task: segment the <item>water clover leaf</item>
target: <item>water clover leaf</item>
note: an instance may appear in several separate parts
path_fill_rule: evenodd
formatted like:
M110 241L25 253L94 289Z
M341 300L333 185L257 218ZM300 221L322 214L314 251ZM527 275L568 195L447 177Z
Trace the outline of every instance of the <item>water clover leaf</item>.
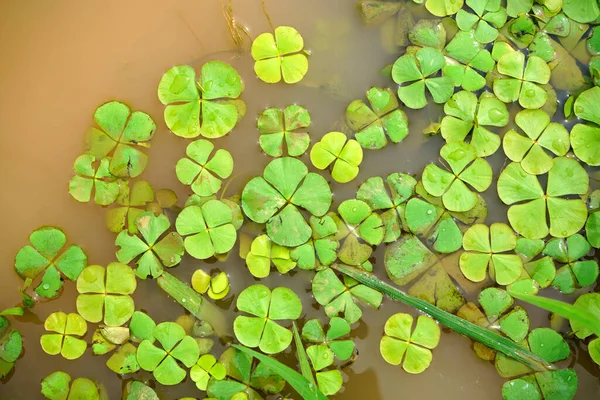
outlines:
M446 64L443 68L443 75L451 78L456 87L461 86L464 90L471 91L476 91L481 89L486 85L486 81L480 72L487 73L494 70L495 62L488 50L483 48L483 45L476 40L472 32L467 32L459 31L445 48L446 56Z
M600 248L600 190L596 190L590 195L589 202L589 216L586 223L585 228L586 232L586 236L590 244L595 248Z
M122 345L106 362L106 366L115 373L121 375L134 373L139 371L140 367L137 358L137 348L129 342Z
M413 374L417 374L424 371L429 367L433 356L431 350L437 346L439 342L441 332L439 327L433 319L425 316L419 316L414 331L412 330L413 324L413 316L403 313L398 313L391 316L386 322L384 329L385 333L380 342L380 353L386 362L393 365L401 365L406 372Z
M54 312L48 316L44 324L45 331L55 332L45 334L41 336L40 341L42 348L47 354L52 355L60 354L65 358L69 360L77 359L83 355L87 347L87 343L78 337L83 337L87 331L87 323L81 316L75 313Z
M488 269L491 277L500 285L508 285L516 281L522 275L523 264L522 260L518 255L505 253L515 250L517 238L513 231L508 225L501 223L495 223L489 226L478 224L471 226L465 233L463 239L463 246L465 250L460 257L460 269L469 280L480 282L486 278Z
M156 215L150 211L139 214L136 223L137 230L141 236L131 235L125 231L121 231L114 242L119 249L116 253L117 261L127 264L135 260L137 267L134 274L143 280L149 277L156 278L162 274L164 267L172 267L179 264L184 253L184 245L181 236L175 232L170 232L165 235L171 224L168 218L164 214Z
M541 258L536 257L541 254L544 249L545 245L544 241L540 239L534 240L521 237L517 241L515 252L523 259L524 267L521 277L513 284L508 287L509 290L519 290L519 288L524 288L529 291L531 290L533 294L542 289L548 287L553 282L556 275L556 270L554 262L550 256L546 256Z
M583 311L597 319L600 314L600 294L596 293L585 293L576 299L573 305L583 310ZM592 335L593 331L580 322L575 319L570 319L570 324L573 331L578 338L584 339Z
M91 400L98 400L105 398L99 387L91 380L86 378L77 378L71 382L72 379L70 375L62 371L56 371L45 377L41 383L41 393L46 399L53 400L78 400L82 399Z
M297 105L289 105L283 110L272 108L267 109L260 114L257 121L257 126L260 133L259 142L260 146L265 153L273 157L281 157L283 153L284 142L286 145L287 153L289 156L298 157L305 153L310 144L310 135L303 131L310 126L311 122L310 115L306 109Z
M330 321L328 330L325 332L320 321L316 319L311 319L304 324L302 331L302 338L306 341L314 345L307 347L307 353L315 370L317 371L332 365L334 356L343 362L351 358L354 352L354 343L351 339L342 339L350 333L351 329L350 325L346 320L339 317L332 317Z
M494 80L493 85L494 94L502 101L506 103L510 103L518 100L521 106L528 109L534 109L541 108L546 102L548 98L548 93L545 88L539 86L549 83L551 72L550 68L542 58L531 54L525 63L526 58L524 54L518 51L510 51L501 56L498 61L497 67L499 73L506 76Z
M205 354L199 358L196 364L191 367L190 376L200 390L205 391L207 390L209 379L212 378L219 381L224 379L226 377L227 373L225 366L216 360L214 356L210 354Z
M574 154L582 161L591 166L600 166L600 127L583 124L576 124L571 131L570 141Z
M98 265L89 266L84 269L77 280L77 290L79 294L76 301L78 313L86 320L90 322L100 322L104 316L104 323L109 326L121 326L129 320L135 310L134 302L130 295L136 290L136 276L129 266L114 261L105 268Z
M366 202L373 210L385 210L380 214L385 230L385 234L382 242L389 243L394 242L400 237L402 225L400 217L404 203L413 196L417 183L416 179L409 175L401 173L393 173L387 176L386 181L389 188L389 194L381 177L372 177L366 180L358 189L356 195L356 199Z
M150 340L146 339L141 342L137 351L137 359L141 368L146 371L152 372L154 377L160 384L167 385L175 385L181 382L186 376L186 372L180 365L180 363L189 368L196 364L199 357L199 350L197 342L191 337L187 335L181 326L173 322L164 322L154 326L153 333L153 337L162 347L158 347Z
M252 56L255 61L254 70L258 77L265 82L270 83L276 83L280 81L282 76L285 83L291 84L299 82L308 71L308 58L303 53L304 41L302 37L295 28L286 26L278 26L275 30L275 35L268 32L260 35L252 42L251 51Z
M156 326L154 320L145 313L140 311L135 311L133 314L129 324L130 333L133 341L141 342L143 340L148 340L152 342L155 340L153 335L153 331Z
M262 398L256 391L261 391L271 394L279 393L284 387L286 382L279 375L269 368L262 362L256 363L254 357L243 352L231 346L221 354L218 362L225 366L227 372L227 376L224 380L209 379L207 390L207 395L220 400L229 400L237 396L243 398L256 400Z
M463 8L458 11L456 15L456 21L459 28L463 31L469 31L474 30L474 37L480 42L486 44L494 41L498 35L498 29L504 26L508 15L500 0L466 0L466 3L474 13L469 12Z
M293 247L302 245L310 239L312 230L300 212L298 207L305 209L315 216L320 217L326 214L332 202L332 193L327 181L320 175L308 172L308 168L301 161L291 157L282 157L272 161L264 168L263 177L255 177L244 187L241 199L242 208L246 216L256 223L267 223L267 234L272 241L278 245Z
M408 37L411 43L416 46L425 47L433 47L441 50L446 43L447 32L441 19L420 19L412 26L408 32Z
M363 152L359 142L353 139L348 140L346 135L341 132L329 132L322 137L320 141L315 144L311 150L310 157L312 164L318 169L323 170L333 164L331 175L337 182L344 183L350 182L358 175L359 167L363 158Z
M385 230L382 219L378 214L373 212L368 204L360 200L351 199L343 201L338 208L338 213L346 225L349 231L347 238L354 236L363 240L371 246L379 245L384 240ZM337 257L344 262L354 265L360 265L367 259L357 260L351 255L355 252L348 247L352 245L350 241L346 239L343 243Z
M86 135L85 152L98 159L111 156L108 169L113 176L124 178L134 178L140 175L146 168L148 161L148 156L137 147L150 147L150 142L156 130L156 125L150 116L144 112L136 111L132 113L128 106L119 102L113 101L104 104L97 108L94 114L94 119L100 128L90 128Z
M212 277L201 269L197 269L194 273L191 280L192 286L195 291L201 294L208 294L209 297L214 300L220 300L227 296L230 290L229 279L226 273L222 271L213 276Z
M414 109L419 109L425 107L427 103L425 92L426 87L432 96L435 103L441 104L447 101L451 96L453 92L453 83L450 77L445 76L441 77L434 77L445 66L445 60L443 55L439 50L432 48L426 47L419 50L414 54L408 53L402 56L396 60L392 68L392 78L397 84L401 85L398 89L398 96L403 103L408 107ZM455 3L462 3L462 0ZM409 86L402 86L407 83Z
M600 6L596 0L563 0L563 10L566 15L573 20L577 22L584 23L592 22L597 19L600 15Z
M451 172L443 170L434 164L430 164L425 167L422 176L423 185L426 191L433 196L441 197L445 208L451 211L465 212L474 208L478 201L477 197L466 184L474 188L478 192L483 192L490 186L492 179L492 171L488 162L482 158L477 157L476 150L470 145L463 142L450 142L443 146L440 152L441 157L448 162Z
M178 233L185 237L184 242L185 250L193 257L199 259L206 259L211 257L216 254L223 254L231 250L235 243L237 238L237 233L233 223L233 215L230 207L222 201L218 200L209 200L201 206L189 206L184 208L177 217L175 225Z
M369 103L370 107L361 100L355 100L346 108L346 120L349 127L355 132L355 137L358 142L363 148L375 150L385 147L388 143L388 137L393 143L397 143L401 141L409 134L408 125L408 120L405 113L399 107L398 99L392 89L377 87L372 87L367 91L366 96Z
M23 342L21 333L17 330L11 327L9 320L0 314L0 379L5 378L12 370L17 360L21 356L23 349Z
M320 304L324 306L326 315L331 318L341 314L346 321L351 324L357 322L362 316L362 311L356 303L363 302L374 308L379 308L383 298L382 294L375 290L371 289L352 280L346 279L343 283L331 268L327 268L316 273L312 282L312 291L316 301Z
M252 242L250 251L246 257L246 263L252 275L257 278L266 278L270 273L272 262L280 273L284 274L288 272L296 266L296 262L292 260L289 248L277 245L270 240L267 235L261 235L254 239Z
M507 11L508 15L512 17L516 17L520 14L526 14L530 11L533 6L534 0L507 0Z
M291 250L290 255L291 260L295 261L299 268L307 270L318 270L325 266L331 265L337 258L337 252L339 248L339 241L335 239L334 235L338 232L336 221L331 215L327 215L320 218L311 215L309 222L312 230L312 238L306 243Z
M554 163L553 158L547 153L550 152L557 156L565 156L570 147L569 142L569 133L562 124L550 121L550 116L541 110L524 110L516 114L515 118L515 122L526 135L523 135L512 129L505 134L503 141L503 148L505 153L509 159L515 162L519 162L524 171L533 175L539 175L548 172L552 167Z
M110 158L103 158L98 161L97 167L93 164L98 160L93 155L85 154L80 156L75 160L74 167L75 176L69 181L69 192L74 199L81 202L89 202L94 191L94 203L104 206L111 204L115 201L119 193L119 184L112 175L109 170Z
M576 234L565 238L554 238L548 241L543 251L544 254L552 257L555 261L564 265L557 270L555 278L551 284L565 294L572 294L577 288L586 287L595 283L599 274L598 262L595 260L583 260L582 258L590 252L591 246L587 240L580 234Z
M518 233L529 239L540 239L545 237L549 234L555 237L567 237L579 231L585 224L587 217L587 208L582 199L568 199L563 196L587 193L589 181L587 173L576 160L564 157L554 159L554 165L549 172L546 193L542 188L536 176L527 174L519 163L512 163L507 166L498 178L498 195L504 203L511 206L508 211L508 218L511 225ZM546 221L546 215L549 215L549 225Z
M427 10L435 16L442 17L454 14L463 6L465 0L425 0L425 6ZM423 1L417 1L422 2Z
M186 148L186 154L189 158L181 158L176 165L176 174L179 181L186 185L190 185L193 191L200 196L210 196L216 193L220 189L222 184L221 179L225 179L232 175L233 169L233 159L228 151L223 149L219 149L210 157L214 149L214 144L208 140L202 139L191 142Z
M275 321L284 320L294 320L300 317L302 310L302 305L297 295L290 289L283 287L276 288L272 291L264 285L253 285L241 291L236 303L238 309L253 316L251 317L243 315L236 317L234 324L234 332L237 339L246 347L259 347L261 351L267 354L276 354L286 349L292 341L292 332L288 329L283 327Z
M151 388L143 383L138 381L129 381L125 387L123 395L123 400L137 400L141 399L148 400L159 400L159 398L155 391Z
M507 125L509 120L509 114L505 104L488 92L483 92L479 99L472 92L462 91L453 95L444 106L444 111L446 115L441 121L441 133L446 142L464 141L471 134L470 145L475 149L477 157L486 157L496 152L500 145L500 139L498 135L490 131L486 126L503 127Z
M167 71L163 76L158 87L158 99L165 105L164 118L168 127L175 135L187 138L193 138L201 135L208 138L216 138L224 136L232 130L244 112L238 109L239 103L244 103L237 99L244 90L244 85L237 71L229 65L220 61L209 61L202 66L200 72L200 78L196 81L196 72L191 66L176 66Z
M111 208L107 211L106 218L106 223L109 230L114 233L118 233L125 230L132 234L138 233L136 222L140 214L144 212L147 205L154 201L155 197L153 187L146 180L138 180L130 186L128 185L121 185L120 192L115 202L118 207Z
M63 285L63 277L75 281L87 264L87 256L79 246L71 245L65 248L67 237L61 229L53 227L42 227L31 233L29 240L31 244L23 247L16 253L14 267L19 276L25 280L32 280L44 273L40 283L35 290L38 295L47 298L52 298L56 297Z

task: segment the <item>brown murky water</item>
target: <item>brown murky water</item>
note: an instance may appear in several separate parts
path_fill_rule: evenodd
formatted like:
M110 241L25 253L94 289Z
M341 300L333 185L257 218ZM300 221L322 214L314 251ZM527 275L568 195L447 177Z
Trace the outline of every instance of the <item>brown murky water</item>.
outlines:
M96 205L76 203L67 192L73 161L82 151L84 133L90 124L93 111L100 103L115 99L152 114L159 127L150 150L150 165L142 177L158 188L174 188L183 199L187 194L175 177L174 163L184 154L186 142L169 133L162 120L163 107L155 94L161 75L173 65L188 64L196 67L213 58L228 61L239 71L247 86L243 96L248 108L247 115L229 136L216 141L217 146L227 148L235 159L234 181L227 194L237 193L249 178L259 174L269 160L259 152L255 116L266 107L282 107L295 102L308 108L314 121L310 131L313 142L336 126L350 100L361 98L370 86L389 84L377 71L395 59L381 48L379 30L363 28L352 0L270 0L267 6L275 25L293 25L304 35L306 47L312 51L309 72L300 85L267 85L256 80L248 54L237 58L218 0L173 0L166 2L135 0L107 0L95 2L74 0L0 1L0 82L0 169L2 176L0 203L3 227L0 231L0 309L15 305L19 298L17 289L21 283L12 266L15 252L27 242L29 233L41 225L62 226L71 241L83 246L91 263L105 265L114 260L114 235L104 227L105 212ZM444 334L428 371L414 377L380 359L378 347L385 320L398 311L413 312L406 307L386 301L378 312L368 311L353 332L361 357L345 371L346 385L339 399L391 399L406 396L422 399L499 399L502 380L490 364L476 358L467 339L451 333ZM0 399L39 399L39 381L58 368L78 377L95 378L106 386L112 399L119 399L122 381L104 366L107 356L86 356L72 362L44 354L38 342L43 330L41 322L53 311L75 312L74 285L67 282L64 294L57 300L36 306L35 313L15 322L24 335L25 352L9 381L0 383ZM336 203L353 195L357 185L369 176L398 172L419 173L427 162L434 160L443 141L439 138L427 139L420 132L432 119L437 119L437 108L410 114L411 134L404 142L381 151L367 153L359 178L347 185L333 184ZM147 310L157 321L172 320L183 311L150 281L140 283L135 298L137 308ZM233 3L237 19L248 27L252 36L270 29L258 0L238 0ZM238 292L252 280L243 263L234 254L226 263L213 265L229 272L234 292ZM264 281L267 286L287 285L301 295L310 289L310 274L302 271L290 277L272 276ZM599 398L598 380L579 363L575 367L581 379L577 399ZM201 395L188 379L184 385L158 391L164 399ZM173 273L186 280L201 262L187 258ZM307 318L318 315L306 294L303 300ZM532 312L532 326L546 324L546 314ZM492 207L500 205L491 188L486 198ZM382 273L382 248L376 252L376 270ZM488 221L505 219L505 210L500 208ZM599 370L588 367L596 377Z

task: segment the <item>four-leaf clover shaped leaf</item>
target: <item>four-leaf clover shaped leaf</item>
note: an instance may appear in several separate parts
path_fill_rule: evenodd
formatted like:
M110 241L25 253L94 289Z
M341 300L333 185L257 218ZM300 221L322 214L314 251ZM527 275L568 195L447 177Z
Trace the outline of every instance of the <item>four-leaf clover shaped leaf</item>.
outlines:
M135 275L129 266L114 261L105 268L98 265L87 266L80 275L77 281L77 290L79 294L76 301L77 311L83 318L90 322L100 322L104 316L104 323L108 326L120 326L126 323L132 316L135 310L134 302L130 295L135 291L137 285Z
M180 235L184 236L184 242L185 250L193 257L199 259L207 259L217 254L222 254L226 253L232 249L237 239L237 234L236 229L233 224L233 215L231 207L221 200L209 200L200 206L192 205L184 208L179 214L175 223L177 231Z
M312 282L312 291L316 301L320 304L324 306L326 315L331 318L343 313L345 321L351 324L357 322L362 316L362 311L356 303L360 301L365 303L374 308L378 308L381 304L383 297L381 293L348 278L344 277L344 283L339 279L334 271L330 267L316 273Z
M495 223L489 226L482 224L472 225L465 233L463 239L463 247L466 251L461 254L459 264L462 272L470 281L481 282L486 278L488 269L490 276L500 285L508 285L514 282L521 276L523 268L523 261L517 254L505 254L514 250L517 244L517 238L514 232L508 225L501 223Z
M451 172L442 169L434 164L430 164L425 167L422 176L423 185L426 191L433 196L442 198L444 207L450 211L465 212L474 208L478 200L477 195L470 190L467 184L471 186L478 192L484 192L492 183L492 170L488 162L482 158L477 157L476 150L470 145L463 142L450 142L443 146L440 152L441 157L448 162Z
M499 197L506 204L511 206L508 211L508 218L513 229L523 236L530 239L542 239L549 234L555 237L566 237L574 234L584 227L587 217L587 208L585 202L579 198L573 199L564 198L564 196L585 194L588 190L589 184L589 176L585 170L576 160L564 157L554 159L554 164L548 173L546 192L544 192L537 177L526 172L519 163L511 163L503 171L499 177L497 187Z
M201 135L208 138L216 138L224 136L232 130L245 111L242 101L236 100L244 90L244 85L237 71L229 65L220 61L210 61L201 66L200 79L196 81L196 72L191 66L176 66L167 71L163 76L158 87L158 99L165 105L164 118L167 126L175 135L187 138L193 138Z
M251 274L257 278L265 278L270 274L272 262L275 266L279 273L284 274L290 271L296 266L296 262L291 258L290 249L286 247L277 245L271 241L267 235L261 235L252 240L250 251L246 257L246 263Z
M74 170L76 174L69 182L69 192L73 198L80 202L89 202L94 192L94 203L105 206L113 203L119 194L119 184L109 170L110 158L105 157L100 160L95 168L94 163L98 160L93 155L85 154L78 157L74 164Z
M163 271L163 267L172 267L179 264L184 253L184 245L181 236L175 232L170 232L164 235L171 225L168 217L163 214L157 216L152 212L148 211L140 214L136 222L137 228L141 236L131 235L124 231L120 232L115 241L115 245L119 247L116 256L118 261L127 264L135 260L137 267L134 274L142 279L159 277Z
M472 32L467 32L459 31L445 48L446 56L446 64L443 68L443 75L451 78L455 86L461 86L464 90L471 91L477 91L486 86L486 78L480 72L486 73L491 72L494 68L495 62L488 50L483 48L483 45L476 40Z
M371 208L366 202L359 200L352 199L343 201L338 208L338 212L344 223L339 226L339 230L335 239L344 240L338 253L338 258L344 263L351 265L360 265L367 261L372 252L371 246L379 245L383 241L385 234L385 229L381 217L376 213L372 212ZM359 243L358 238L364 240L368 245Z
M130 186L127 184L121 186L120 192L115 202L118 207L114 207L109 209L106 214L106 223L109 230L114 233L118 233L125 230L132 234L138 233L138 229L136 224L138 216L145 211L145 209L155 198L154 191L150 183L144 180L138 180Z
M214 149L214 144L207 140L201 139L190 143L186 148L186 155L190 158L183 158L178 161L176 165L176 174L179 181L186 185L190 185L193 191L200 196L210 196L216 193L221 187L222 183L221 179L226 179L233 173L233 159L230 153L226 150L222 149L218 149L211 158L211 154Z
M366 96L369 103L370 107L361 100L355 100L346 108L346 120L350 128L356 132L355 137L358 142L363 148L375 150L385 147L388 143L388 137L393 143L397 143L403 140L409 133L407 116L399 107L398 99L392 89L377 87L372 87L367 92Z
M291 259L295 262L299 268L307 270L318 270L333 263L337 257L337 251L339 247L339 243L334 237L338 230L335 220L330 214L320 218L311 215L309 222L312 230L312 237L308 242L291 250L290 255Z
M75 245L70 246L60 253L65 246L67 240L65 234L60 229L53 227L42 227L31 233L29 238L31 245L26 245L19 250L15 257L15 269L21 278L27 280L33 280L44 271L41 281L35 290L38 295L47 298L56 297L63 285L62 275L74 282L87 265L87 256L79 246Z
M207 389L210 378L221 381L226 377L227 373L225 366L216 360L216 358L211 354L205 354L200 357L195 365L193 365L190 371L190 376L200 390L206 391Z
M299 160L291 157L282 157L272 161L264 168L263 177L255 177L247 183L243 190L241 198L242 208L246 216L251 220L258 223L266 223L267 233L270 239L278 245L293 247L306 243L312 235L312 230L298 208L302 208L308 211L313 215L319 217L325 215L332 203L332 193L327 181L321 176L315 173L309 173L306 165Z
M290 330L279 325L276 321L285 320L294 320L300 317L302 310L302 304L296 294L290 289L283 287L278 287L272 290L263 285L252 285L241 292L237 299L236 305L239 310L252 315L252 317L241 315L234 320L234 331L236 338L246 347L259 347L261 351L267 354L276 354L286 349L291 343L293 335Z
M12 370L17 360L21 355L23 350L23 341L21 333L16 329L12 328L8 319L1 315L3 313L0 313L0 379L6 377Z
M164 322L157 325L152 331L153 339L144 339L140 344L137 351L137 359L140 367L146 371L152 372L155 379L162 385L176 385L185 379L186 375L186 371L178 363L182 363L185 367L190 368L195 365L200 355L197 342L191 337L186 335L185 331L179 324L172 322ZM155 343L155 338L161 346L159 348Z
M546 89L540 86L549 83L551 72L550 68L544 60L538 56L530 55L525 63L527 57L519 51L508 51L499 58L497 65L498 72L506 77L496 78L493 83L493 90L495 95L502 101L506 103L510 103L518 100L520 105L524 108L529 109L537 109L543 107L549 97Z
M148 156L137 147L150 147L150 142L156 130L156 125L150 116L144 112L136 111L132 113L129 107L122 103L114 101L102 105L94 112L94 119L101 129L92 128L88 131L86 139L86 153L91 155L98 159L111 155L109 166L109 170L112 175L123 178L134 178L140 175L146 168L148 161Z
M407 86L400 86L398 89L398 96L403 103L408 107L414 109L419 109L425 107L427 103L425 92L426 87L431 94L435 103L441 104L445 102L452 96L454 89L454 85L452 80L449 76L434 77L445 66L445 60L443 54L437 49L428 47L424 47L414 53L407 53L396 60L392 68L392 77L395 82L400 85L411 83Z
M456 15L456 21L459 28L464 31L469 31L474 30L474 36L480 42L486 44L494 41L498 35L498 29L504 26L508 16L506 10L502 5L501 0L466 0L466 4L473 10L474 14L464 9L459 10Z
M548 241L543 251L544 254L550 256L558 263L565 264L557 270L555 278L551 284L565 294L572 294L576 289L589 286L595 283L599 274L599 266L596 260L587 260L581 259L590 252L591 246L587 240L581 234L576 234L565 238L554 238Z
M334 360L334 356L343 361L350 359L354 352L354 342L349 339L341 339L350 333L351 329L350 325L345 319L338 317L332 317L329 323L329 329L325 332L320 321L316 319L311 319L304 324L302 331L302 338L312 344L306 350L315 371L321 370L333 364Z
M263 81L269 83L276 83L280 81L282 76L285 83L291 84L299 82L308 71L308 60L306 56L303 52L304 42L302 37L296 29L288 26L278 26L275 30L275 35L268 32L260 35L252 42L251 51L252 56L255 61L254 70L258 77Z
M340 183L347 183L354 179L358 174L359 170L359 166L363 158L363 152L359 143L353 139L348 140L346 135L341 132L329 132L322 137L320 141L315 144L311 150L310 157L312 163L318 170L323 170L333 164L331 173L334 180Z
M65 358L69 360L77 359L83 355L87 347L86 341L80 338L86 334L87 330L87 323L81 316L75 313L54 312L48 316L44 324L45 331L55 332L42 335L40 339L40 343L43 349L47 354L52 355L60 354Z
M441 133L446 142L464 141L470 135L470 145L475 149L477 157L486 157L496 152L500 145L500 137L489 130L486 126L497 127L505 127L509 121L509 115L506 105L489 92L483 92L478 100L475 94L463 90L453 95L444 106L444 111L446 115L441 121Z
M570 139L574 154L582 161L592 166L600 166L600 126L600 106L600 87L596 86L581 93L574 102L574 112L580 118L594 123L594 125L580 124L576 124L572 129Z
M441 331L438 325L432 318L424 316L418 316L414 332L412 328L414 319L411 315L403 313L398 313L391 316L386 322L384 329L385 333L380 342L380 352L385 361L393 365L401 365L406 372L413 374L417 374L424 371L429 367L433 356L431 350L435 348L439 343Z
M265 153L273 157L279 157L283 155L284 142L289 156L298 157L305 153L310 144L310 135L303 130L309 127L311 123L310 115L306 109L297 105L290 105L283 110L275 108L269 108L262 112L258 117L257 126L260 133L259 142L260 146Z
M44 378L41 382L41 392L47 400L74 400L78 399L93 400L100 400L106 398L106 392L104 388L100 389L91 379L85 378L77 378L73 380L70 375L62 371L55 371Z
M561 124L556 122L551 122L550 117L544 110L524 110L516 114L515 119L515 123L522 129L526 136L518 133L512 129L505 134L503 141L503 148L505 153L509 159L515 162L519 162L524 171L533 175L539 175L548 172L552 167L554 163L553 159L546 151L546 150L557 156L565 156L570 147L569 138L569 133L565 127Z

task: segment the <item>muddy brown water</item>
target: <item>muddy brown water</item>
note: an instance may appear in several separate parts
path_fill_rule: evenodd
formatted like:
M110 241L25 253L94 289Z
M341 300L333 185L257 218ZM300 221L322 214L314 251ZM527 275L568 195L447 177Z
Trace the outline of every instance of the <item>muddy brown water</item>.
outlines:
M213 58L232 63L244 79L246 88L242 96L249 112L230 135L215 141L218 147L228 148L235 160L234 179L227 194L236 194L251 177L259 174L270 159L259 151L256 115L266 107L284 107L295 102L306 107L312 115L311 137L314 143L327 131L336 130L346 106L373 85L390 85L377 71L396 58L381 47L379 30L364 28L352 0L273 0L266 2L274 24L295 26L305 38L306 48L312 51L309 72L300 85L266 85L255 78L248 53L238 58L217 0L174 0L167 2L135 0L105 0L101 2L84 2L76 0L0 1L0 80L0 152L2 228L0 232L0 310L17 304L21 281L12 268L16 251L27 243L29 232L43 225L61 226L71 242L83 246L90 263L105 265L115 259L114 235L104 227L105 212L98 206L74 202L67 190L74 159L83 152L83 134L92 123L91 115L97 106L114 98L151 114L159 128L148 152L151 161L143 177L156 188L172 188L183 198L188 194L176 178L174 165L184 154L186 141L169 133L162 119L163 108L156 96L156 87L163 73L173 65L188 64L196 67ZM499 399L502 381L492 365L476 358L467 339L445 331L428 371L415 377L385 363L379 355L379 341L386 318L399 311L415 313L410 308L386 300L379 311L365 310L363 318L353 331L359 353L358 361L344 369L345 387L336 399L392 399L402 397L425 399ZM106 386L111 399L119 399L123 381L104 366L107 356L88 355L72 362L44 354L39 344L43 320L53 311L75 312L75 286L68 282L60 299L35 306L35 314L16 319L15 325L23 332L25 351L10 379L0 383L0 399L40 399L40 379L58 369L77 377L93 378ZM368 177L396 172L419 173L428 162L435 161L443 139L423 137L421 130L439 115L439 106L409 114L411 135L401 143L377 152L366 152L359 178L346 185L333 184L335 203L353 196L358 184ZM156 321L173 320L184 311L157 288L153 281L142 281L134 297L138 309L147 310ZM234 294L255 281L235 253L224 263L208 264L187 258L173 272L186 281L197 267L224 269L230 276ZM310 274L302 270L290 276L272 275L262 282L271 287L287 285L303 298L305 318L320 316L310 296ZM270 29L259 0L233 1L235 16L247 27L253 37ZM574 366L580 378L577 399L599 398L598 369L583 361ZM202 397L189 378L176 388L157 388L161 398ZM504 207L498 202L493 185L486 195L491 210L487 222L506 220ZM547 313L533 311L532 326L547 325ZM382 273L383 245L375 254L375 270ZM476 296L474 285L463 285L470 300ZM492 162L499 168L505 160L497 156ZM452 270L457 258L447 260L446 267ZM226 306L231 314L235 306L229 301Z

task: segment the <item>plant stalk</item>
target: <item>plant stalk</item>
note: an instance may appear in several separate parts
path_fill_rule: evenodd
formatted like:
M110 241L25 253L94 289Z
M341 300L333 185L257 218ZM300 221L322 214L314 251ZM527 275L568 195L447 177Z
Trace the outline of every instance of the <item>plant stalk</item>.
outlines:
M363 284L388 296L393 300L401 302L417 309L429 315L440 323L460 334L468 337L508 356L536 371L544 371L556 369L553 365L537 355L521 347L511 340L485 328L481 327L437 307L421 299L411 296L396 288L380 280L371 274L353 267L338 264L331 267L336 270Z

